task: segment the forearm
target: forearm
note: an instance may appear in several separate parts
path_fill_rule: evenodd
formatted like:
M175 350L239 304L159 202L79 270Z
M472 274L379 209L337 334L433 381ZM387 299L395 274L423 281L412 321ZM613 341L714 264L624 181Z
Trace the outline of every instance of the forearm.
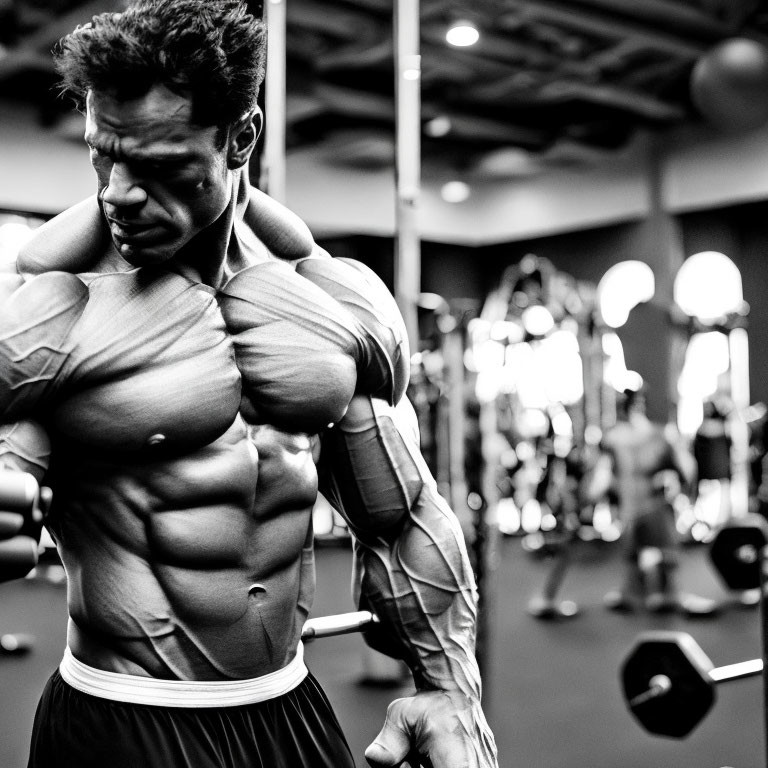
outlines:
M374 610L381 620L380 630L368 636L373 647L403 658L413 670L418 687L442 690L458 690L475 699L480 699L480 681L474 653L477 600L476 589L461 531L455 516L442 499L418 449L418 439L408 402L395 409L380 400L357 397L323 449L327 458L329 453L334 469L328 495L347 518L355 536L358 600Z
M477 592L460 529L454 516L433 485L425 485L418 499L395 536L359 537L356 542L360 596L374 611L382 622L384 639L381 650L398 649L411 668L418 688L441 690L457 690L478 701L481 693L480 677L474 654L477 612Z

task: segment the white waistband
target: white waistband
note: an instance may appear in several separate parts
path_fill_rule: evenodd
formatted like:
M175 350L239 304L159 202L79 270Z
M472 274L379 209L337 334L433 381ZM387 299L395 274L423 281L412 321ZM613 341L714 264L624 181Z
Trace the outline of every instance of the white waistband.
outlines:
M213 681L166 680L100 670L91 667L74 658L69 648L65 649L59 670L64 681L77 690L95 696L121 702L172 707L196 708L237 706L261 702L283 695L298 686L308 673L303 660L303 644L299 642L296 655L284 668L256 678L237 680Z

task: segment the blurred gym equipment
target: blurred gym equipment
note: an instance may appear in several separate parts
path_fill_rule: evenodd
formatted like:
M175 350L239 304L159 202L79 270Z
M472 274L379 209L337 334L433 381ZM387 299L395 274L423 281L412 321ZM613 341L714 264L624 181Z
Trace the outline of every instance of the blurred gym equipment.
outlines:
M621 674L623 690L627 705L638 722L650 733L678 738L686 737L702 720L715 702L715 686L721 683L759 675L763 672L763 660L758 658L716 668L691 635L683 632L658 631L641 634L623 664Z
M690 734L709 712L716 700L715 687L721 683L762 675L763 681L763 700L765 747L768 753L768 691L764 658L757 658L716 667L690 634L682 632L654 631L640 634L622 662L620 673L622 691L628 708L637 721L650 733L681 739ZM766 533L768 525L764 519L751 516L721 529L713 542L714 554L710 553L711 560L719 570L724 582L735 589L759 589L761 609L760 623L763 657L768 649L768 619L766 608L768 552Z

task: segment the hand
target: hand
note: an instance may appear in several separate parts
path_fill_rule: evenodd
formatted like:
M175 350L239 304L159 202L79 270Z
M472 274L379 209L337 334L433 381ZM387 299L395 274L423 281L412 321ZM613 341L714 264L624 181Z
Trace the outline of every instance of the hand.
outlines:
M25 576L37 563L38 543L44 513L43 506L49 501L50 493L49 489L40 489L36 480L31 474L15 470L0 469L0 582Z
M389 705L384 726L364 755L372 768L393 768L401 765L406 758L414 768L420 763L431 768L497 768L496 749L494 738L487 724L479 702L470 699L458 691L422 691L411 697L397 699Z

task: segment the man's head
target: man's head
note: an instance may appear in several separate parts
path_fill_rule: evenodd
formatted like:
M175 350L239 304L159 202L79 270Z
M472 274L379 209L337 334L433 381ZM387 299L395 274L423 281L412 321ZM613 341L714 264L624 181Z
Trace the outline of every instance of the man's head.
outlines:
M252 17L241 0L139 0L121 13L107 13L95 16L91 22L78 28L61 40L54 53L57 70L62 77L61 87L84 109L88 91L112 92L117 99L130 100L145 94L152 86L161 85L192 100L192 121L199 126L216 126L222 130L256 108L258 94L265 70L266 41L264 25Z
M256 103L264 73L265 35L263 23L255 20L238 0L140 0L122 13L100 15L62 40L55 53L56 65L62 77L62 86L86 111L86 138L98 179L99 193L114 241L124 258L137 265L164 262L221 215L231 197L231 172L246 165L261 127L261 116Z

